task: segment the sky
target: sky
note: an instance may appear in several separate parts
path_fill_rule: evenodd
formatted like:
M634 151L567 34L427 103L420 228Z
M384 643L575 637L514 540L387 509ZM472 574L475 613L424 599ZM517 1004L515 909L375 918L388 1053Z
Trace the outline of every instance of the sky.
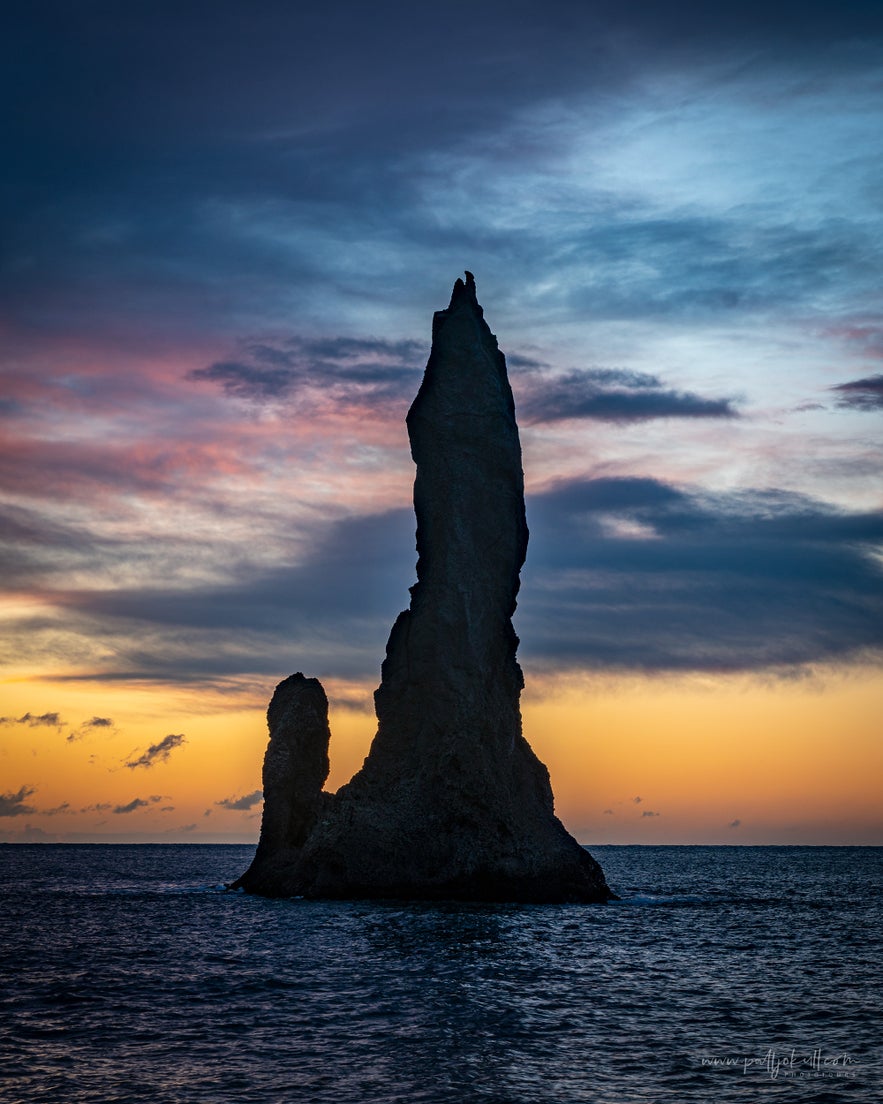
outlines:
M372 698L389 629L415 578L412 473L404 417L428 357L432 312L446 307L453 282L467 268L508 363L523 445L530 541L517 614L525 734L550 769L558 814L582 843L879 844L883 841L883 306L883 10L878 3L521 2L371 3L35 3L5 6L0 38L4 171L0 180L0 663L0 841L254 842L259 831L266 706L275 683L296 670L321 679L331 699L332 790L357 770L373 736Z

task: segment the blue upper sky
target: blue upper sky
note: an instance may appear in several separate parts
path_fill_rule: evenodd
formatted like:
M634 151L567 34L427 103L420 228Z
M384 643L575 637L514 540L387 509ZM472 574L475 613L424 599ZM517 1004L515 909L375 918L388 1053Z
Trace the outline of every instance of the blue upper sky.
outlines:
M868 658L882 647L883 312L880 301L883 217L883 7L878 3L457 3L83 3L8 5L0 38L4 166L0 187L0 362L6 443L0 450L5 580L20 602L3 646L9 659L104 677L208 678L287 669L306 650L324 674L370 678L414 567L403 416L426 361L431 317L465 267L477 273L479 297L507 355L522 428L532 537L519 616L525 664L547 669L763 670Z

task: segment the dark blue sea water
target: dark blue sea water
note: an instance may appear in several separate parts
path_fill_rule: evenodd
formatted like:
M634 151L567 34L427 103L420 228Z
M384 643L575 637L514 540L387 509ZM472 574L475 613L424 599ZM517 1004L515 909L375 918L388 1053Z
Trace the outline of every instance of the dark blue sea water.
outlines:
M198 1104L314 1102L318 1104L540 1104L665 1102L866 1102L883 1100L879 966L883 917L880 885L883 851L869 848L593 847L622 902L605 906L539 906L269 901L223 891L223 883L243 871L253 851L246 846L0 846L0 1101L33 1104Z

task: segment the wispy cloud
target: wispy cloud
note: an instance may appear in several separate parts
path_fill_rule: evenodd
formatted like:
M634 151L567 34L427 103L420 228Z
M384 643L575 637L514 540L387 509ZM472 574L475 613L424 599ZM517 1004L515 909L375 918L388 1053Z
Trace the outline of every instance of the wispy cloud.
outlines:
M132 769L143 767L150 767L159 762L167 762L172 751L186 742L185 734L169 734L157 743L149 746L147 750L138 757L126 762L126 766Z

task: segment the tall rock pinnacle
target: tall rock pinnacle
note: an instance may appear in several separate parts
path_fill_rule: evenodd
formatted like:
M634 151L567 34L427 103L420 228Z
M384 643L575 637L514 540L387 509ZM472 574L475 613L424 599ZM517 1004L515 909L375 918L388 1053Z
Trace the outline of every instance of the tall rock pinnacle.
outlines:
M456 281L448 308L434 315L432 349L420 389L406 418L412 453L417 469L413 495L417 522L418 581L411 589L410 608L399 615L391 631L375 701L379 729L361 771L334 795L322 794L317 764L327 763L327 714L315 716L318 682L295 676L279 685L265 769L265 806L261 842L253 864L238 884L255 893L320 897L385 897L514 901L604 901L611 897L600 867L555 818L549 775L522 735L519 699L524 678L515 657L518 640L511 623L528 542L519 437L504 358L478 304L473 276ZM289 709L280 731L278 698L284 689L309 706ZM296 760L302 759L310 780L297 776Z

